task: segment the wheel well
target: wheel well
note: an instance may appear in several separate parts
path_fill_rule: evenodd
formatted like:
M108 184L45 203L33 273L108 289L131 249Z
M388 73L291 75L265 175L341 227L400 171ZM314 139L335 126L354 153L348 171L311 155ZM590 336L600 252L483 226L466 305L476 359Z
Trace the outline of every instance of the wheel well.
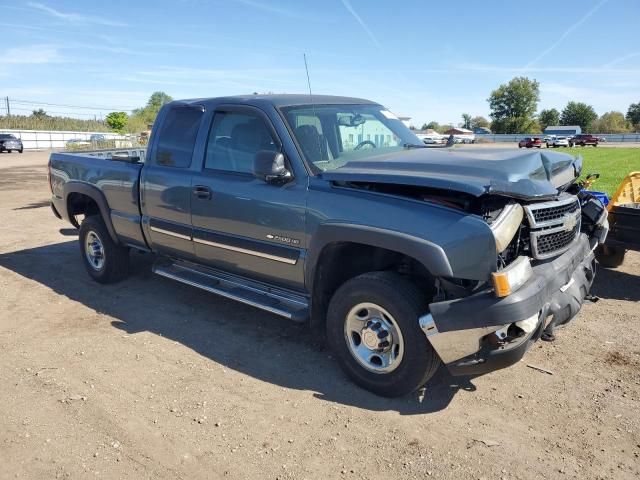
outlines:
M396 251L364 244L349 242L337 242L325 246L318 258L313 284L311 322L313 327L323 327L330 299L338 288L346 281L364 273L376 271L394 271L416 283L428 298L432 298L435 292L435 282L433 277L423 264L412 257Z
M80 193L73 192L68 195L67 200L67 211L69 218L72 223L77 223L74 216L81 214L88 216L100 214L100 210L98 204L94 199L87 195ZM74 224L77 228L79 226Z

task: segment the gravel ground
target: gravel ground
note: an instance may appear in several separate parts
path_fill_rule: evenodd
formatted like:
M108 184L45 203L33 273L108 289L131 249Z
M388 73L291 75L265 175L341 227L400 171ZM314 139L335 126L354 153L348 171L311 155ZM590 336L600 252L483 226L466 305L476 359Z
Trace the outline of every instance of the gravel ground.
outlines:
M369 479L441 478L464 479L604 478L637 479L640 475L640 254L631 252L622 268L599 271L594 291L602 300L585 306L574 322L559 332L555 343L538 343L519 365L477 378L452 378L442 370L428 386L424 398L381 399L359 389L346 380L334 361L305 327L152 275L149 255L133 254L134 274L123 283L104 287L91 281L80 263L76 230L56 219L49 211L45 153L0 154L0 403L4 412L0 419L0 478L160 478L307 479L324 478ZM552 375L527 367L533 365L552 371Z

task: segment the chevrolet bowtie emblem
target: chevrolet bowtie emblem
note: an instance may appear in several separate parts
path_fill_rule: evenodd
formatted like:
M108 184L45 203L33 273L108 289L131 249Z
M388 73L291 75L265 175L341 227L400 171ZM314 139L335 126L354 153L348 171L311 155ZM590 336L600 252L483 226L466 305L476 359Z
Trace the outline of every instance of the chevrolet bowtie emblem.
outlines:
M568 231L566 232L572 231L575 227L577 223L577 216L575 215L569 216L571 217L566 218L563 224L564 231Z

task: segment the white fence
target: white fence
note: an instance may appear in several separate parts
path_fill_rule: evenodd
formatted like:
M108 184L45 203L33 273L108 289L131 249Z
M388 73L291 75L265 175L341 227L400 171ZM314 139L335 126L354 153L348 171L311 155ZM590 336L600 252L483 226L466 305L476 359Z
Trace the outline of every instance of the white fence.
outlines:
M65 148L66 142L72 139L79 139L88 141L92 135L101 135L108 140L114 140L125 139L125 136L111 133L99 132L56 131L29 130L9 129L0 129L0 133L5 133L12 134L21 139L25 150L34 149L60 149Z

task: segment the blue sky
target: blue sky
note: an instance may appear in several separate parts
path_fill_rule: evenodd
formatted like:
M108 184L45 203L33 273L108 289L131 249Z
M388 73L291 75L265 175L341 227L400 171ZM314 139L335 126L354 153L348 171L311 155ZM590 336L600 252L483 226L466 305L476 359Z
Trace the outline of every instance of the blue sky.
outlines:
M358 0L184 0L86 1L0 1L0 97L64 105L100 107L89 109L42 105L51 112L104 115L113 109L129 110L143 105L154 90L162 90L176 98L228 95L255 92L298 93L308 91L302 54L307 53L313 93L352 95L379 101L397 114L411 116L416 126L430 120L459 123L461 113L489 116L487 98L493 88L519 74L537 79L542 85L539 109L553 107L560 109L571 99L591 103L599 114L612 110L626 111L630 103L640 102L640 44L638 40L640 0L589 0L514 2L488 0L455 2ZM30 107L16 102L14 109L20 108Z

